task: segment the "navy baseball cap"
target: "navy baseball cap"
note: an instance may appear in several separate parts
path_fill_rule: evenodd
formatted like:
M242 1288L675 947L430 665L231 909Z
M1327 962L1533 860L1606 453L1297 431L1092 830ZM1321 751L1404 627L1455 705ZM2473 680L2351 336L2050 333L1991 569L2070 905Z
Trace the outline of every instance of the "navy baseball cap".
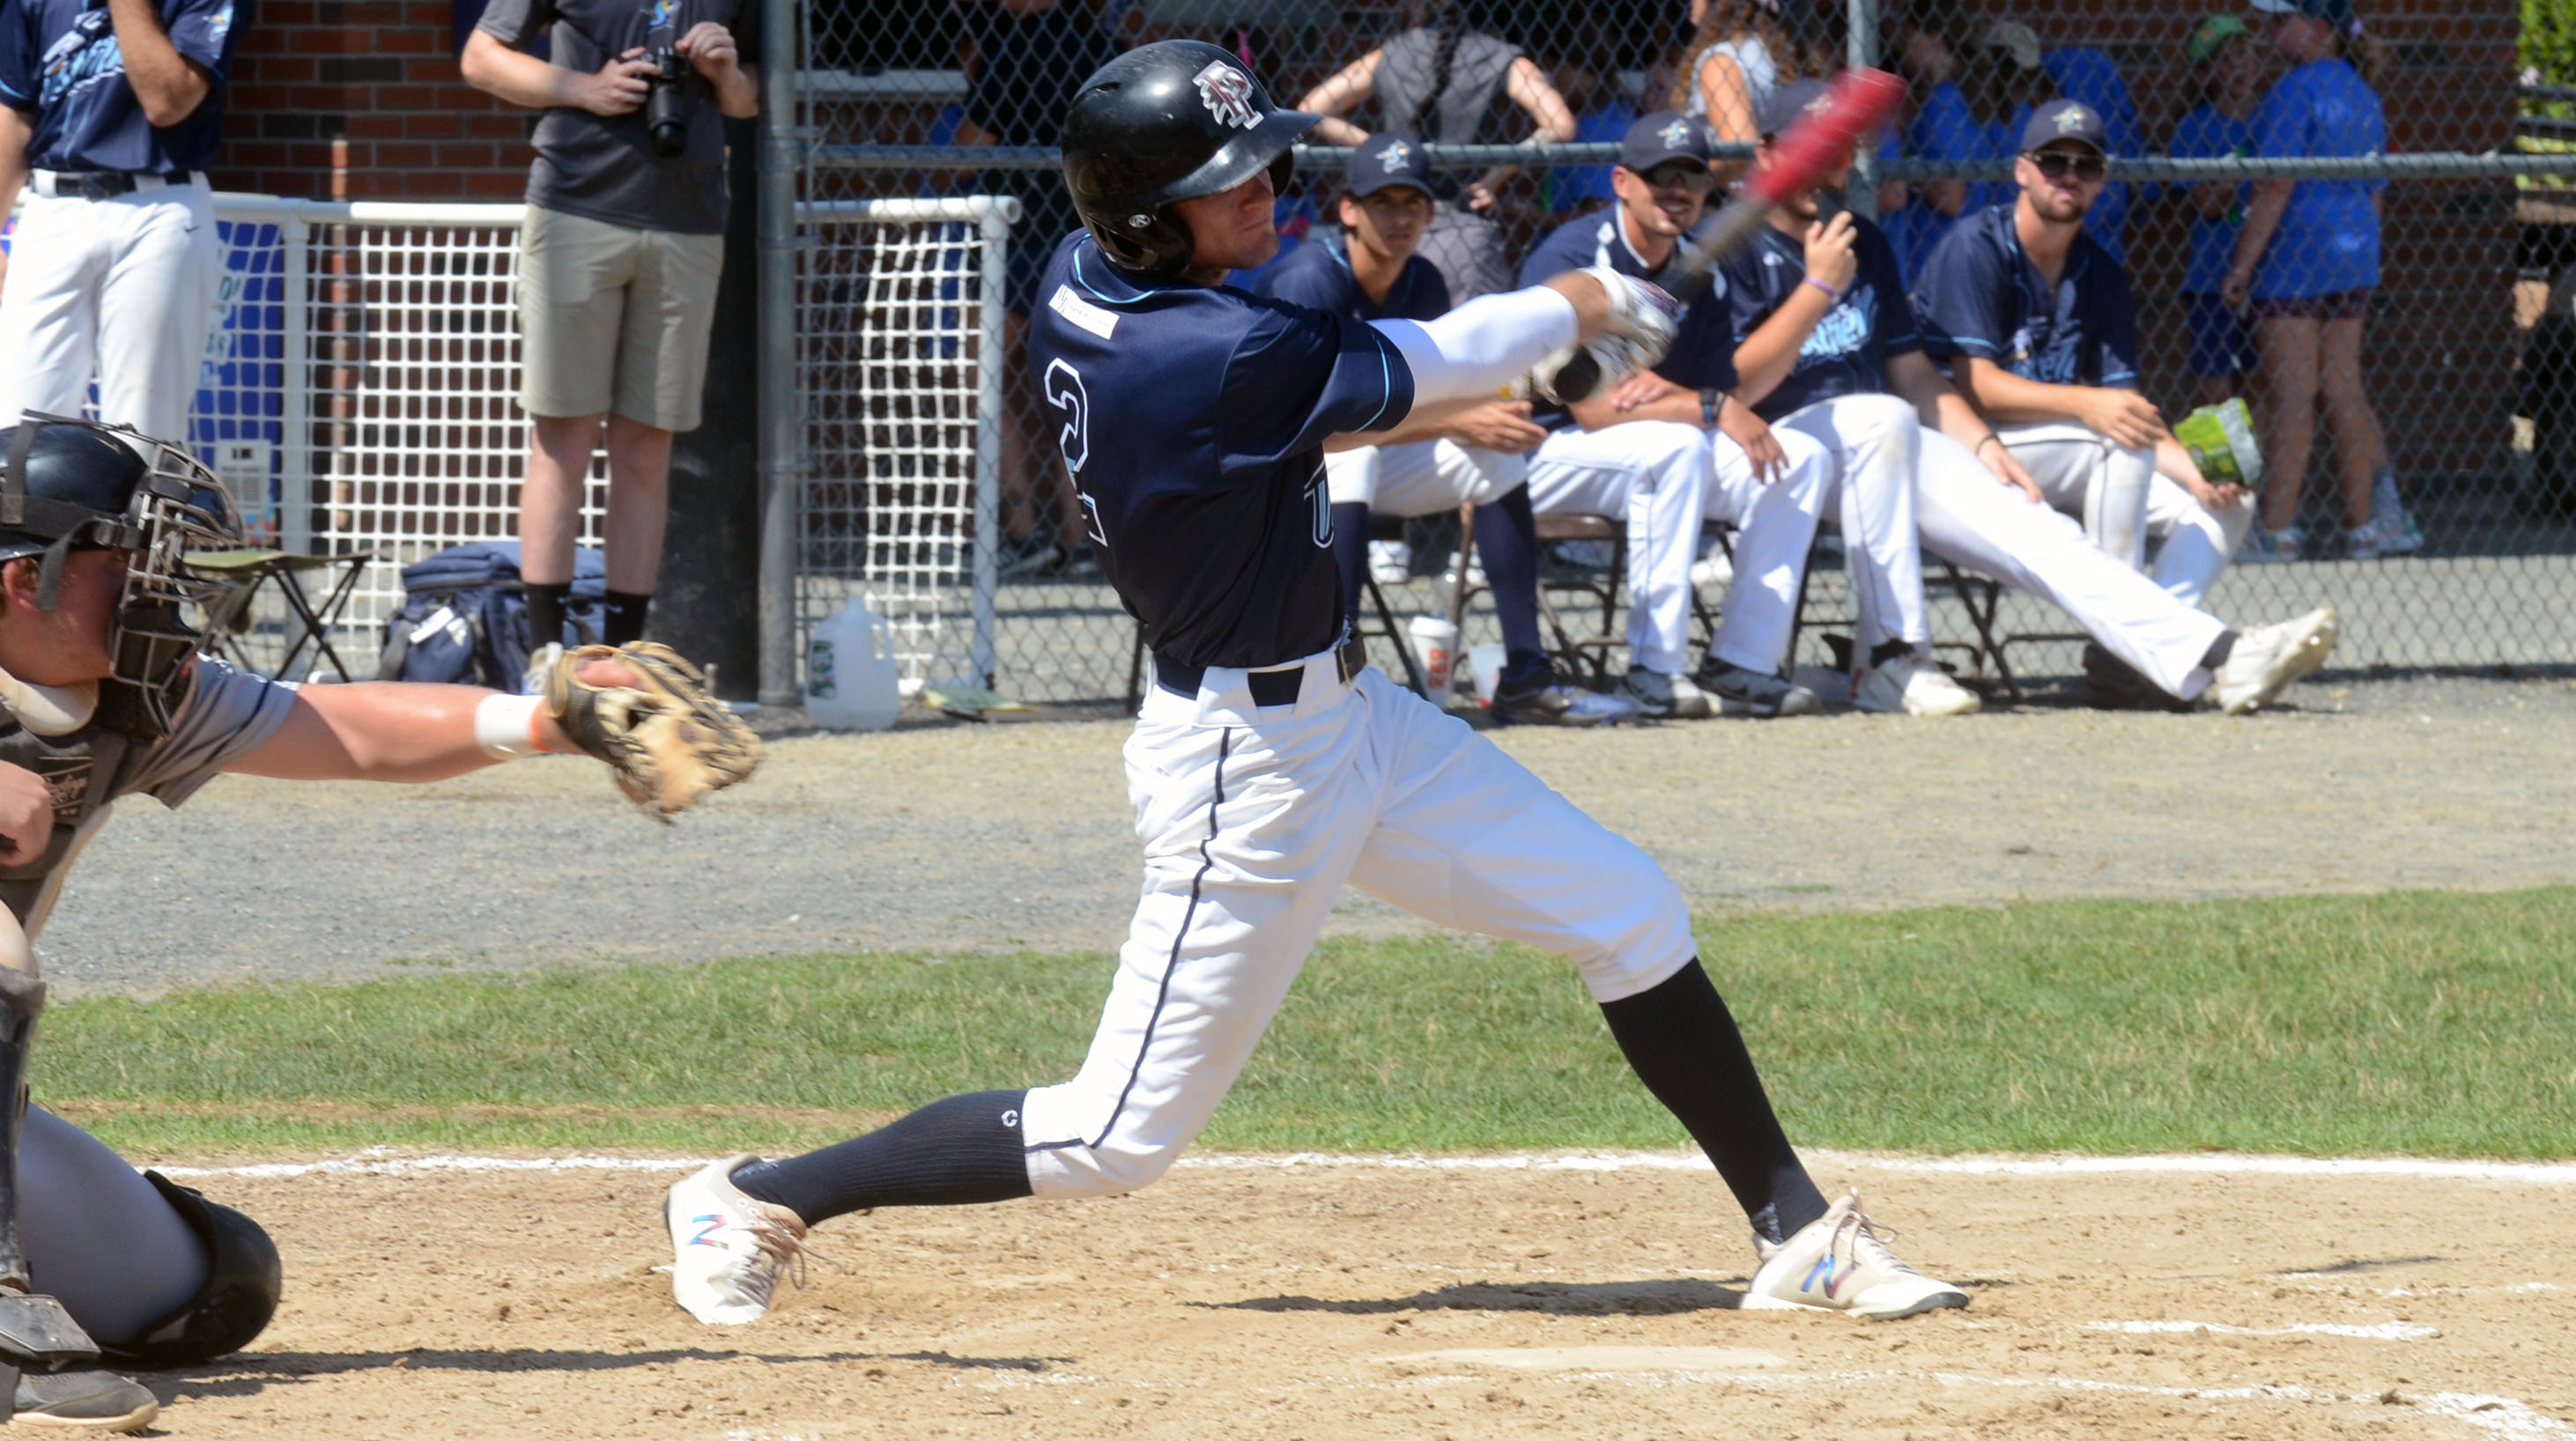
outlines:
M1430 171L1420 143L1405 136L1372 136L1353 151L1344 171L1345 193L1360 198L1394 186L1409 186L1428 195L1432 194Z
M1672 160L1686 160L1705 165L1710 158L1710 136L1707 126L1696 118L1669 111L1649 112L1633 123L1624 135L1618 164L1639 175Z
M2107 132L2099 115L2090 107L2078 101L2059 99L2042 103L2036 108L2022 135L2021 151L2035 152L2054 142L2074 141L2089 147L2099 154L2107 155Z
M2322 21L2339 31L2350 31L2356 27L2356 17L2350 0L2248 0L2252 8L2266 14L2303 14Z
M1824 106L1830 96L1830 87L1822 79L1802 78L1780 86L1762 104L1757 118L1761 136L1767 140L1790 128L1806 113Z

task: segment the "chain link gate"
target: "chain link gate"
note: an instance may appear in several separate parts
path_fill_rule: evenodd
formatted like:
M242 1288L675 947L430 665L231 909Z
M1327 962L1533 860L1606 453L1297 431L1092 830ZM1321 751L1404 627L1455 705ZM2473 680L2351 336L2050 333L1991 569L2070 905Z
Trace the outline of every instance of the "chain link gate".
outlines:
M2341 156L2299 137L2290 22L2254 13L2097 0L2048 5L1891 0L1720 0L1578 4L1567 0L814 0L775 43L793 48L796 129L770 172L804 207L797 275L822 275L820 207L988 196L1018 202L999 273L914 308L915 338L951 365L913 400L974 441L975 485L945 471L937 534L867 553L840 539L874 526L853 468L903 469L906 442L846 422L854 403L823 370L803 369L794 471L778 478L803 525L794 615L809 622L830 596L884 585L876 556L929 554L945 586L991 608L990 681L1021 700L1114 706L1136 686L1134 628L1097 572L1019 346L1037 264L1074 220L1053 172L1056 119L1077 82L1118 50L1172 35L1209 40L1245 58L1280 102L1341 113L1362 130L1415 132L1454 187L1439 225L1473 229L1511 265L1548 229L1606 203L1617 139L1640 112L1715 100L1721 134L1749 70L1816 74L1868 54L1909 81L1908 107L1849 198L1887 228L1912 268L1960 212L2009 199L2012 138L2035 104L2066 94L2109 117L2116 172L2090 228L2120 253L2138 297L2143 389L2170 418L2229 394L2255 406L2268 456L2297 453L2291 413L2305 404L2308 464L2273 500L2274 528L2301 532L2298 562L2232 566L2208 602L2224 618L2251 623L2331 602L2347 621L2337 665L2443 669L2576 663L2576 250L2564 177L2574 172L2576 74L2520 73L2521 14L2512 5L2360 0L2359 31L2324 26L2384 112L2382 153ZM2358 388L2339 373L2303 394L2302 367L2329 368L2315 305L2225 305L2209 267L2265 179L2295 180L2294 208L2358 180L2375 198L2376 281L2338 303L2362 316ZM1278 210L1284 248L1332 236L1340 150L1311 146ZM1396 610L1444 613L1451 526L1417 523ZM2422 535L2420 551L2362 560L2350 538L2391 497ZM1437 104L1390 116L1376 82L1410 64L1444 78ZM2003 630L2062 633L2066 620L2037 601L2007 597ZM2014 650L2023 674L2071 672L2076 650L2063 642ZM2283 246L2344 244L2304 220L2283 232ZM2326 252L2284 249L2274 268L2321 269ZM1492 635L1480 605L1461 647ZM1840 578L1828 562L1816 587L1829 603ZM875 355L896 340L835 339ZM769 314L817 319L802 298ZM865 332L870 319L848 310L831 322Z

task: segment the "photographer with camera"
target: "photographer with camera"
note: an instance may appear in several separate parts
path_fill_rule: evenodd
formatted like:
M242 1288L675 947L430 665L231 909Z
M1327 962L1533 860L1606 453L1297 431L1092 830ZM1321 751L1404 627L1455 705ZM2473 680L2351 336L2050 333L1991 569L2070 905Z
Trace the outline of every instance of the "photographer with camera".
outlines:
M558 654L590 459L605 420L611 482L606 526L607 604L601 640L611 645L640 638L662 551L672 435L698 426L727 210L723 117L749 118L759 110L756 76L740 55L756 48L757 4L725 0L491 0L460 59L466 81L511 103L541 109L521 240L519 295L523 348L522 404L533 438L518 516L533 676L543 676ZM551 63L523 52L551 27Z

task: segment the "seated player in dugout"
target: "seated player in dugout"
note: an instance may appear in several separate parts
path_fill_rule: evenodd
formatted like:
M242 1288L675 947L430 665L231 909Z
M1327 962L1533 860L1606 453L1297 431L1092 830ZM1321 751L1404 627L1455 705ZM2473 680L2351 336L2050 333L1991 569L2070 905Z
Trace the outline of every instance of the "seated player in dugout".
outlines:
M1916 282L1913 305L1926 349L2054 509L2080 520L2089 538L2114 559L2143 570L2149 540L2159 543L2152 578L2185 605L2199 606L2253 523L2253 498L2240 486L2211 486L2138 385L2135 309L2122 265L2085 230L2085 220L2104 188L2110 165L2104 122L2080 101L2056 100L2038 107L2025 130L2015 168L2017 199L1966 217L1937 244ZM2088 700L2109 707L2173 703L2096 642L2084 653Z
M1219 282L1276 252L1273 199L1314 116L1279 109L1231 51L1174 39L1134 49L1088 78L1064 125L1064 170L1087 229L1053 251L1032 345L1110 579L1153 650L1154 677L1123 753L1145 866L1138 904L1086 1060L1065 1083L949 1096L846 1142L771 1162L736 1154L679 1181L665 1201L675 1300L706 1324L750 1324L764 1315L813 1225L873 1208L1108 1197L1151 1185L1195 1140L1249 1059L1347 884L1442 923L1565 955L1640 1080L1702 1147L1751 1231L1756 1264L1742 1304L1890 1318L1967 1305L1967 1293L1907 1266L1851 1194L1828 1201L1781 1130L1744 1040L1703 965L1681 892L1642 851L1578 809L1459 718L1341 657L1344 622L1320 455L1327 436L1380 434L1428 410L1462 410L1525 378L1542 388L1578 353L1614 383L1658 356L1672 335L1670 297L1605 267L1474 299L1431 321L1368 321L1253 297Z
M1417 518L1475 505L1474 536L1508 654L1490 708L1501 723L1592 724L1623 719L1632 709L1616 700L1559 684L1542 646L1537 609L1538 546L1524 454L1546 438L1525 401L1497 400L1453 414L1408 422L1384 432L1326 442L1324 463L1333 521L1333 547L1347 617L1360 616L1372 515ZM1382 135L1365 139L1348 162L1336 208L1341 231L1302 246L1262 278L1260 293L1292 304L1338 314L1356 325L1387 318L1429 322L1451 309L1447 287L1438 270L1416 252L1436 209L1422 147L1407 137Z
M1774 207L1754 243L1722 267L1737 343L1738 396L1779 427L1809 431L1839 448L1847 412L1868 404L1871 442L1913 476L1911 530L1922 550L2043 598L2067 612L2096 641L2172 701L2194 702L2207 695L2231 715L2255 710L2325 662L2339 623L2331 607L2241 632L2190 606L2092 544L2077 523L2047 507L2040 489L1986 422L1927 359L1891 248L1878 228L1834 203L1848 174L1849 156L1825 182ZM1902 607L1894 618L1875 612L1871 589L1857 585L1864 622L1854 659L1876 668L1911 651L1918 667L1928 667L1929 619L1922 607L1919 554L1892 592ZM1775 93L1755 164L1776 163L1770 138L1828 95L1822 82L1798 81ZM1905 405L1886 409L1888 394Z
M1823 446L1804 434L1777 430L1729 394L1736 384L1724 289L1713 285L1690 302L1670 350L1652 370L1551 414L1555 426L1531 464L1531 490L1539 514L1602 514L1626 521L1632 603L1627 634L1632 662L1621 692L1657 717L1798 715L1821 709L1820 698L1778 674L1791 637L1807 554L1826 506L1860 504L1859 486L1846 484ZM1651 279L1673 265L1685 241L1709 223L1711 133L1702 121L1665 110L1644 115L1627 130L1612 178L1615 206L1559 227L1535 246L1520 270L1525 285L1592 264ZM1717 628L1697 672L1686 672L1693 599L1692 569L1706 518L1734 524L1733 571Z
M370 683L303 688L264 680L202 654L181 609L221 593L182 568L187 548L241 546L241 530L221 484L183 449L131 431L27 415L0 435L0 838L0 1297L0 1371L14 1370L13 1421L122 1432L149 1425L159 1410L153 1393L106 1368L191 1365L243 1347L265 1327L278 1301L281 1265L275 1246L249 1217L126 1164L85 1131L25 1100L31 1044L46 995L32 948L77 856L123 796L144 795L175 808L224 771L293 779L440 780L516 756L574 748L549 701L458 686ZM582 676L593 684L631 682L625 663L585 659Z

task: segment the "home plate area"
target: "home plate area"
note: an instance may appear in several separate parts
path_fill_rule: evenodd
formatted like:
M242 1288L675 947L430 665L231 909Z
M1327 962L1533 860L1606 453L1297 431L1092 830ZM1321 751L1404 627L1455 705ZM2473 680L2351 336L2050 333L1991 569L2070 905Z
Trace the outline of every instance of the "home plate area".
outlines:
M1733 1206L1706 1165L1686 1156L1194 1158L1146 1193L1099 1203L876 1212L825 1225L812 1239L828 1256L756 1326L703 1329L670 1304L658 1210L677 1159L379 1158L326 1167L199 1167L189 1181L268 1220L288 1260L288 1304L255 1351L216 1366L152 1377L172 1433L198 1436L1041 1437L2026 1437L2576 1437L2576 1388L2564 1338L2576 1332L2576 1266L2567 1238L2576 1167L2202 1157L1975 1162L1818 1154L1812 1166L1826 1186L1855 1185L1909 1260L1970 1290L1969 1309L1874 1325L1835 1315L1736 1310L1753 1256Z

